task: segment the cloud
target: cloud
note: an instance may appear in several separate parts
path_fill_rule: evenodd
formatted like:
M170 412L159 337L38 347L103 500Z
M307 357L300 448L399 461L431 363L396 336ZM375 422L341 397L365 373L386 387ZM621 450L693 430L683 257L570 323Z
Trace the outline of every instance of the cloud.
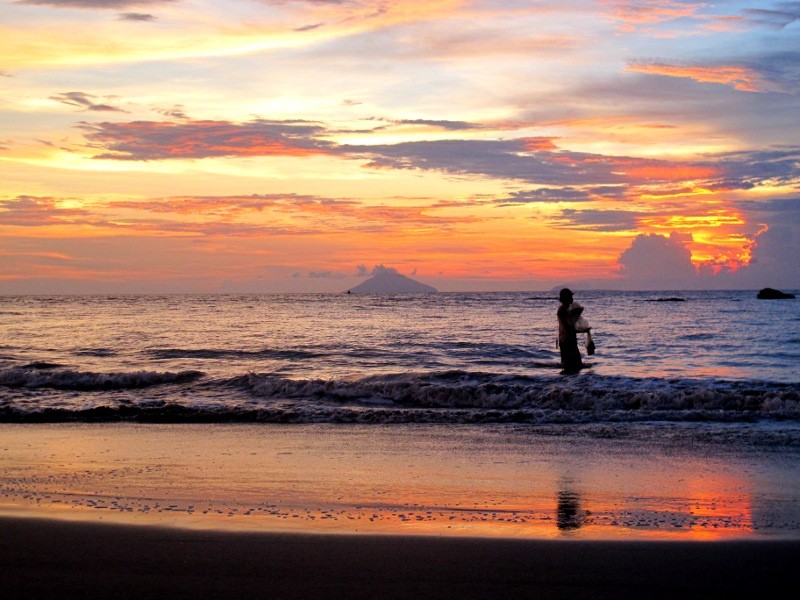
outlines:
M84 209L76 208L62 208L56 198L48 197L39 197L24 195L11 199L0 200L0 225L12 226L37 227L67 223L79 223L83 224L89 222L90 213Z
M724 167L724 176L719 179L713 179L708 182L712 186L717 186L721 189L750 189L764 182L768 182L774 185L795 185L800 184L800 146L795 147L785 147L772 150L745 151L719 154L714 157L718 163Z
M754 221L763 223L761 232L756 236L752 251L752 258L748 268L744 269L742 275L753 287L776 286L783 286L797 289L800 285L800 219L800 197L768 201L744 202L738 205L748 213Z
M586 210L564 209L560 216L552 219L555 225L560 228L604 232L610 232L629 231L637 229L641 213L637 211L615 210Z
M387 267L382 264L374 266L374 267L371 273L372 276L397 275L399 274L397 269L393 267Z
M691 260L692 254L685 244L690 240L683 234L673 233L669 237L656 234L641 234L635 237L630 247L621 254L618 260L620 266L619 273L631 287L672 289L680 289L684 287L694 287L697 277L697 272Z
M98 97L82 92L69 92L55 95L50 97L50 99L61 103L82 108L88 111L109 112L118 112L125 113L128 111L103 103L97 103L93 100Z
M729 85L738 90L752 92L766 91L767 85L758 72L751 68L745 66L733 65L707 66L697 65L680 65L661 63L649 63L641 61L632 61L626 66L627 70L647 74L674 77L688 78L701 83L715 83Z
M800 20L800 2L780 2L776 4L774 9L765 9L761 8L751 9L745 9L743 12L750 20L756 23L765 25L775 29L785 29L787 26Z
M712 63L708 64L672 63L661 61L633 60L628 63L626 70L645 74L688 79L701 83L715 83L729 86L740 91L757 92L776 92L795 93L800 90L800 53L793 50L755 54L730 64Z
M255 120L243 123L224 121L190 121L178 123L168 122L138 121L125 123L84 123L80 126L86 131L85 136L93 145L106 151L94 158L120 160L156 160L240 156L306 156L331 152L332 144L317 138L326 131L320 125L305 121L279 121Z
M402 120L394 121L394 123L402 125L419 125L443 129L450 131L466 130L481 129L483 126L473 123L462 121L440 120L414 119Z
M594 201L603 198L611 198L618 199L623 196L624 190L623 186L606 186L586 188L576 188L568 186L559 188L540 188L533 190L525 190L512 193L508 196L495 201L500 204L533 203L561 203Z
M168 4L179 0L16 0L17 4L40 6L49 6L57 8L98 9L123 9L136 6L157 5Z
M156 20L155 16L151 14L141 13L127 12L119 14L117 20L124 21L143 22L147 22Z
M552 138L521 138L513 140L450 140L407 142L390 145L356 146L341 146L338 152L355 156L359 154L370 158L369 167L378 168L437 170L454 175L475 175L517 180L548 186L608 185L631 183L647 183L652 184L693 179L708 179L721 174L721 167L710 163L691 163L574 152L557 149Z
M302 32L315 30L321 28L326 24L323 22L316 23L307 25L292 29L297 32Z
M800 148L788 146L766 151L710 154L697 161L676 161L569 151L558 147L553 137L529 137L505 140L457 139L411 141L393 144L341 145L325 139L332 132L319 122L294 120L278 121L260 119L248 122L186 120L181 122L138 121L123 123L85 123L81 125L90 146L104 150L94 158L118 160L163 160L184 158L328 155L365 162L366 168L436 171L455 176L475 176L526 182L543 188L512 194L499 202L517 203L553 201L583 201L598 197L622 199L638 190L647 193L647 186L667 186L673 189L690 189L701 187L707 190L749 189L764 182L790 184L800 181Z
M262 212L267 209L275 209L285 212L323 213L342 210L349 207L357 206L358 202L294 194L253 194L241 196L188 196L112 202L108 207L130 209L156 213L167 213L183 215L202 214L215 214L226 217L247 212Z
M176 104L172 108L166 109L155 109L158 113L169 118L176 119L190 119L184 109L184 105Z
M632 32L641 29L645 26L652 26L677 19L697 17L700 10L707 5L703 2L683 2L671 0L600 0L599 4L606 7L610 18L620 23L618 30L624 32Z

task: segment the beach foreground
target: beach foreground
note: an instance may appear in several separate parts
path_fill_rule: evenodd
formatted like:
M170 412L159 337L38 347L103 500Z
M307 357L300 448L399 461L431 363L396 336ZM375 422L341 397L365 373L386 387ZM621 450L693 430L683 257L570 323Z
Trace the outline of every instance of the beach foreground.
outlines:
M749 591L765 598L794 583L800 551L800 483L797 477L800 460L794 426L723 424L602 424L536 427L508 425L485 426L231 425L226 424L0 424L0 598L446 598L708 598Z
M43 520L2 518L0 522L0 595L5 598L218 598L222 597L317 598L703 598L751 592L767 598L796 585L796 566L800 551L799 541L661 542L522 540L412 536L327 535L193 531L184 529Z

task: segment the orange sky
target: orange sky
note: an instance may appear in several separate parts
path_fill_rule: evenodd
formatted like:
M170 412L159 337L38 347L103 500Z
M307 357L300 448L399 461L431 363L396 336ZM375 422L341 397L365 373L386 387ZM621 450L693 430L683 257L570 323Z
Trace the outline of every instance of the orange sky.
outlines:
M800 250L799 51L800 12L793 3L732 1L717 6L688 0L625 2L620 0L511 3L470 0L411 1L237 0L223 4L191 0L0 0L0 121L0 293L85 292L341 291L359 283L374 265L385 264L443 290L546 289L556 285L633 288L800 287L800 272L792 257Z

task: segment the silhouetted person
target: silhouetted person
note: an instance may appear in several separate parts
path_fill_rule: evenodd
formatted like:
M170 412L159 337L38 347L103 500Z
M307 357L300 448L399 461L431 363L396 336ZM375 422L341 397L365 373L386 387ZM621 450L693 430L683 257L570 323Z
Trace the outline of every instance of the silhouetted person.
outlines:
M569 308L573 301L573 293L567 287L560 291L559 299L561 304L557 312L558 326L558 345L560 349L562 367L565 374L574 374L584 367L578 347L577 334L575 324L583 311L583 307Z

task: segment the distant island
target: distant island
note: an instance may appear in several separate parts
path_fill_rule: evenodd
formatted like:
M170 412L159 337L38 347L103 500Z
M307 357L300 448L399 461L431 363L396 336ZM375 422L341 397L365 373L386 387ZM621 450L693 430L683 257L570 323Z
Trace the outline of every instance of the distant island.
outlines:
M391 294L414 293L437 293L436 288L421 283L398 273L396 269L380 265L375 267L372 273L373 276L357 286L351 289L346 293L367 294Z

